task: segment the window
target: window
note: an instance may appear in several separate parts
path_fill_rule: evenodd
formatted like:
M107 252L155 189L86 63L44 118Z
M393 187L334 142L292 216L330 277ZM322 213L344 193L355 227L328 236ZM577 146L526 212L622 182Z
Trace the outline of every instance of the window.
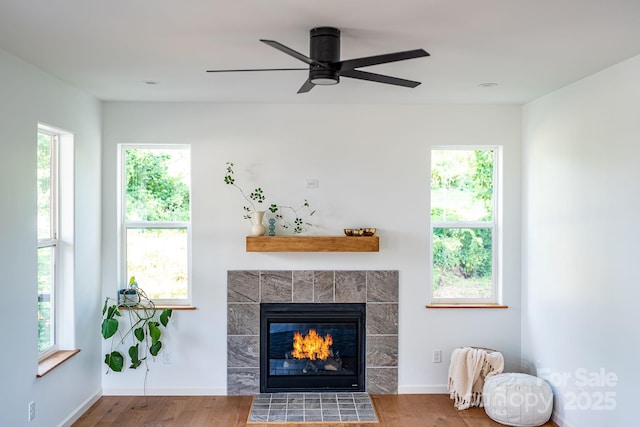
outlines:
M63 350L72 350L75 344L74 305L74 165L74 134L43 124L38 124L36 143L36 198L37 265L38 361L42 362L54 354L61 355ZM39 363L37 376L41 376L78 351L65 351L63 357L57 357L54 364Z
M432 149L431 154L431 256L432 274L431 293L432 303L497 303L499 294L498 253L499 232L497 219L499 215L497 191L499 161L499 149L495 147L484 148L448 147Z
M161 304L190 304L190 287L189 283L191 226L190 221L190 151L188 146L180 145L151 146L147 145L121 145L120 217L121 229L121 255L120 278L124 287L131 276L135 276L137 282L150 298Z
M38 295L38 351L43 358L58 350L56 323L57 312L58 276L56 272L56 267L59 256L58 245L58 147L59 135L39 127L37 135L37 269Z

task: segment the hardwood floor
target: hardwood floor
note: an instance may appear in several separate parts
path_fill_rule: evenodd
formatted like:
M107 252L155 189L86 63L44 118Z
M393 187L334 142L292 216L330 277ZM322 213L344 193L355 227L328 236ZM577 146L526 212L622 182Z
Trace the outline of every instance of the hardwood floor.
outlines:
M251 407L252 397L248 396L152 396L148 397L136 396L104 396L97 401L72 427L112 426L179 427L202 427L206 426L225 427L300 427L327 425L322 423L308 424L287 423L283 424L247 424L248 415ZM437 427L498 427L503 425L491 420L482 408L473 408L461 411L456 410L448 395L440 394L432 394L404 395L371 395L372 400L380 420L379 424L346 423L329 425L333 427ZM550 421L545 427L558 426Z

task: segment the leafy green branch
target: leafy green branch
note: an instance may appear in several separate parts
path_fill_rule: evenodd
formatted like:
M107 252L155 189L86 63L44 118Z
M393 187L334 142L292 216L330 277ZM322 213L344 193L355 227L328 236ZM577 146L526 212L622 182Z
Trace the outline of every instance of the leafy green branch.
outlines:
M234 164L231 162L226 162L226 175L224 176L224 180L225 184L233 186L238 189L244 198L249 204L249 206L243 206L244 213L244 219L251 220L251 212L257 211L254 201L259 204L263 203L267 199L261 187L257 187L251 192L247 195L242 189L242 188L235 183L234 172L233 168Z
M291 230L294 234L298 234L308 230L313 225L305 219L314 215L316 211L311 209L309 202L305 199L303 204L297 208L289 206L280 205L273 203L268 207L268 211L273 214L280 227L285 230ZM245 200L248 202L249 206L243 206L244 212L244 219L252 219L251 213L257 210L254 202L260 204L266 201L266 197L262 189L258 187L248 194L237 184L234 175L234 163L226 162L226 173L224 177L225 184L235 187L239 190Z
M270 204L269 211L277 215L274 217L280 221L280 226L284 229L291 229L295 235L308 230L313 224L303 219L301 211L306 211L306 215L310 217L314 215L316 211L311 209L309 202L305 198L303 205L298 208L297 209L289 206L279 206L274 204ZM289 212L293 215L293 219L289 220L285 217L286 213L283 216L283 212Z

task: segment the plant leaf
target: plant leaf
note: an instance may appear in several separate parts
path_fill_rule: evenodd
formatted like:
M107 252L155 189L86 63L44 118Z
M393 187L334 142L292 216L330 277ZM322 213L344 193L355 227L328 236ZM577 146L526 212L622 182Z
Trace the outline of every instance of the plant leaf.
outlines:
M104 315L107 310L108 302L108 298L105 298L105 302L102 310L102 316L104 316Z
M149 351L153 356L157 356L157 355L160 350L162 346L162 345L161 341L157 340L150 348Z
M169 319L172 315L172 309L164 309L160 316L160 321L163 326L166 327L169 321Z
M139 366L140 366L141 362L139 358L139 344L134 345L136 346L131 346L128 351L129 355L131 359L131 363L130 369L135 369Z
M152 345L154 345L159 341L161 334L161 332L158 326L157 322L149 322L148 326L149 328L149 333L152 339Z
M138 340L139 341L143 341L144 337L144 331L142 327L141 327L134 329L134 335Z
M116 305L115 304L108 307L107 318L107 319L111 319L115 316L121 316L121 315Z
M118 320L113 318L108 318L103 320L102 325L102 335L104 339L107 339L111 337L117 332L118 328Z
M133 362L134 361L138 361L139 359L138 353L139 345L140 344L138 344L130 346L128 351L129 355Z
M121 353L115 351L105 355L105 362L110 369L116 372L121 372L124 364L124 358Z

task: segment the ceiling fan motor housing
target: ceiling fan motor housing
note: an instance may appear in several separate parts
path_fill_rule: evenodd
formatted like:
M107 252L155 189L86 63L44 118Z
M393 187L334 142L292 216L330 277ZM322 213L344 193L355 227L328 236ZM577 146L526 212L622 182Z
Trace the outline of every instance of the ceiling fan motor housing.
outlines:
M419 49L358 58L342 61L340 57L340 30L333 27L317 27L310 30L310 55L307 56L288 47L274 40L260 39L260 41L308 65L304 70L308 70L309 76L297 93L307 93L316 85L334 85L339 83L340 76L350 78L413 88L421 84L420 82L403 79L395 77L358 70L358 68L422 57L429 56L429 52ZM208 70L208 72L294 70L294 68L265 68L261 69L215 70Z
M325 63L340 62L340 32L337 28L329 27L318 27L310 30L310 58L318 62ZM323 85L337 84L339 81L339 70L334 67L324 67L316 65L312 65L309 74L309 79L312 83Z

